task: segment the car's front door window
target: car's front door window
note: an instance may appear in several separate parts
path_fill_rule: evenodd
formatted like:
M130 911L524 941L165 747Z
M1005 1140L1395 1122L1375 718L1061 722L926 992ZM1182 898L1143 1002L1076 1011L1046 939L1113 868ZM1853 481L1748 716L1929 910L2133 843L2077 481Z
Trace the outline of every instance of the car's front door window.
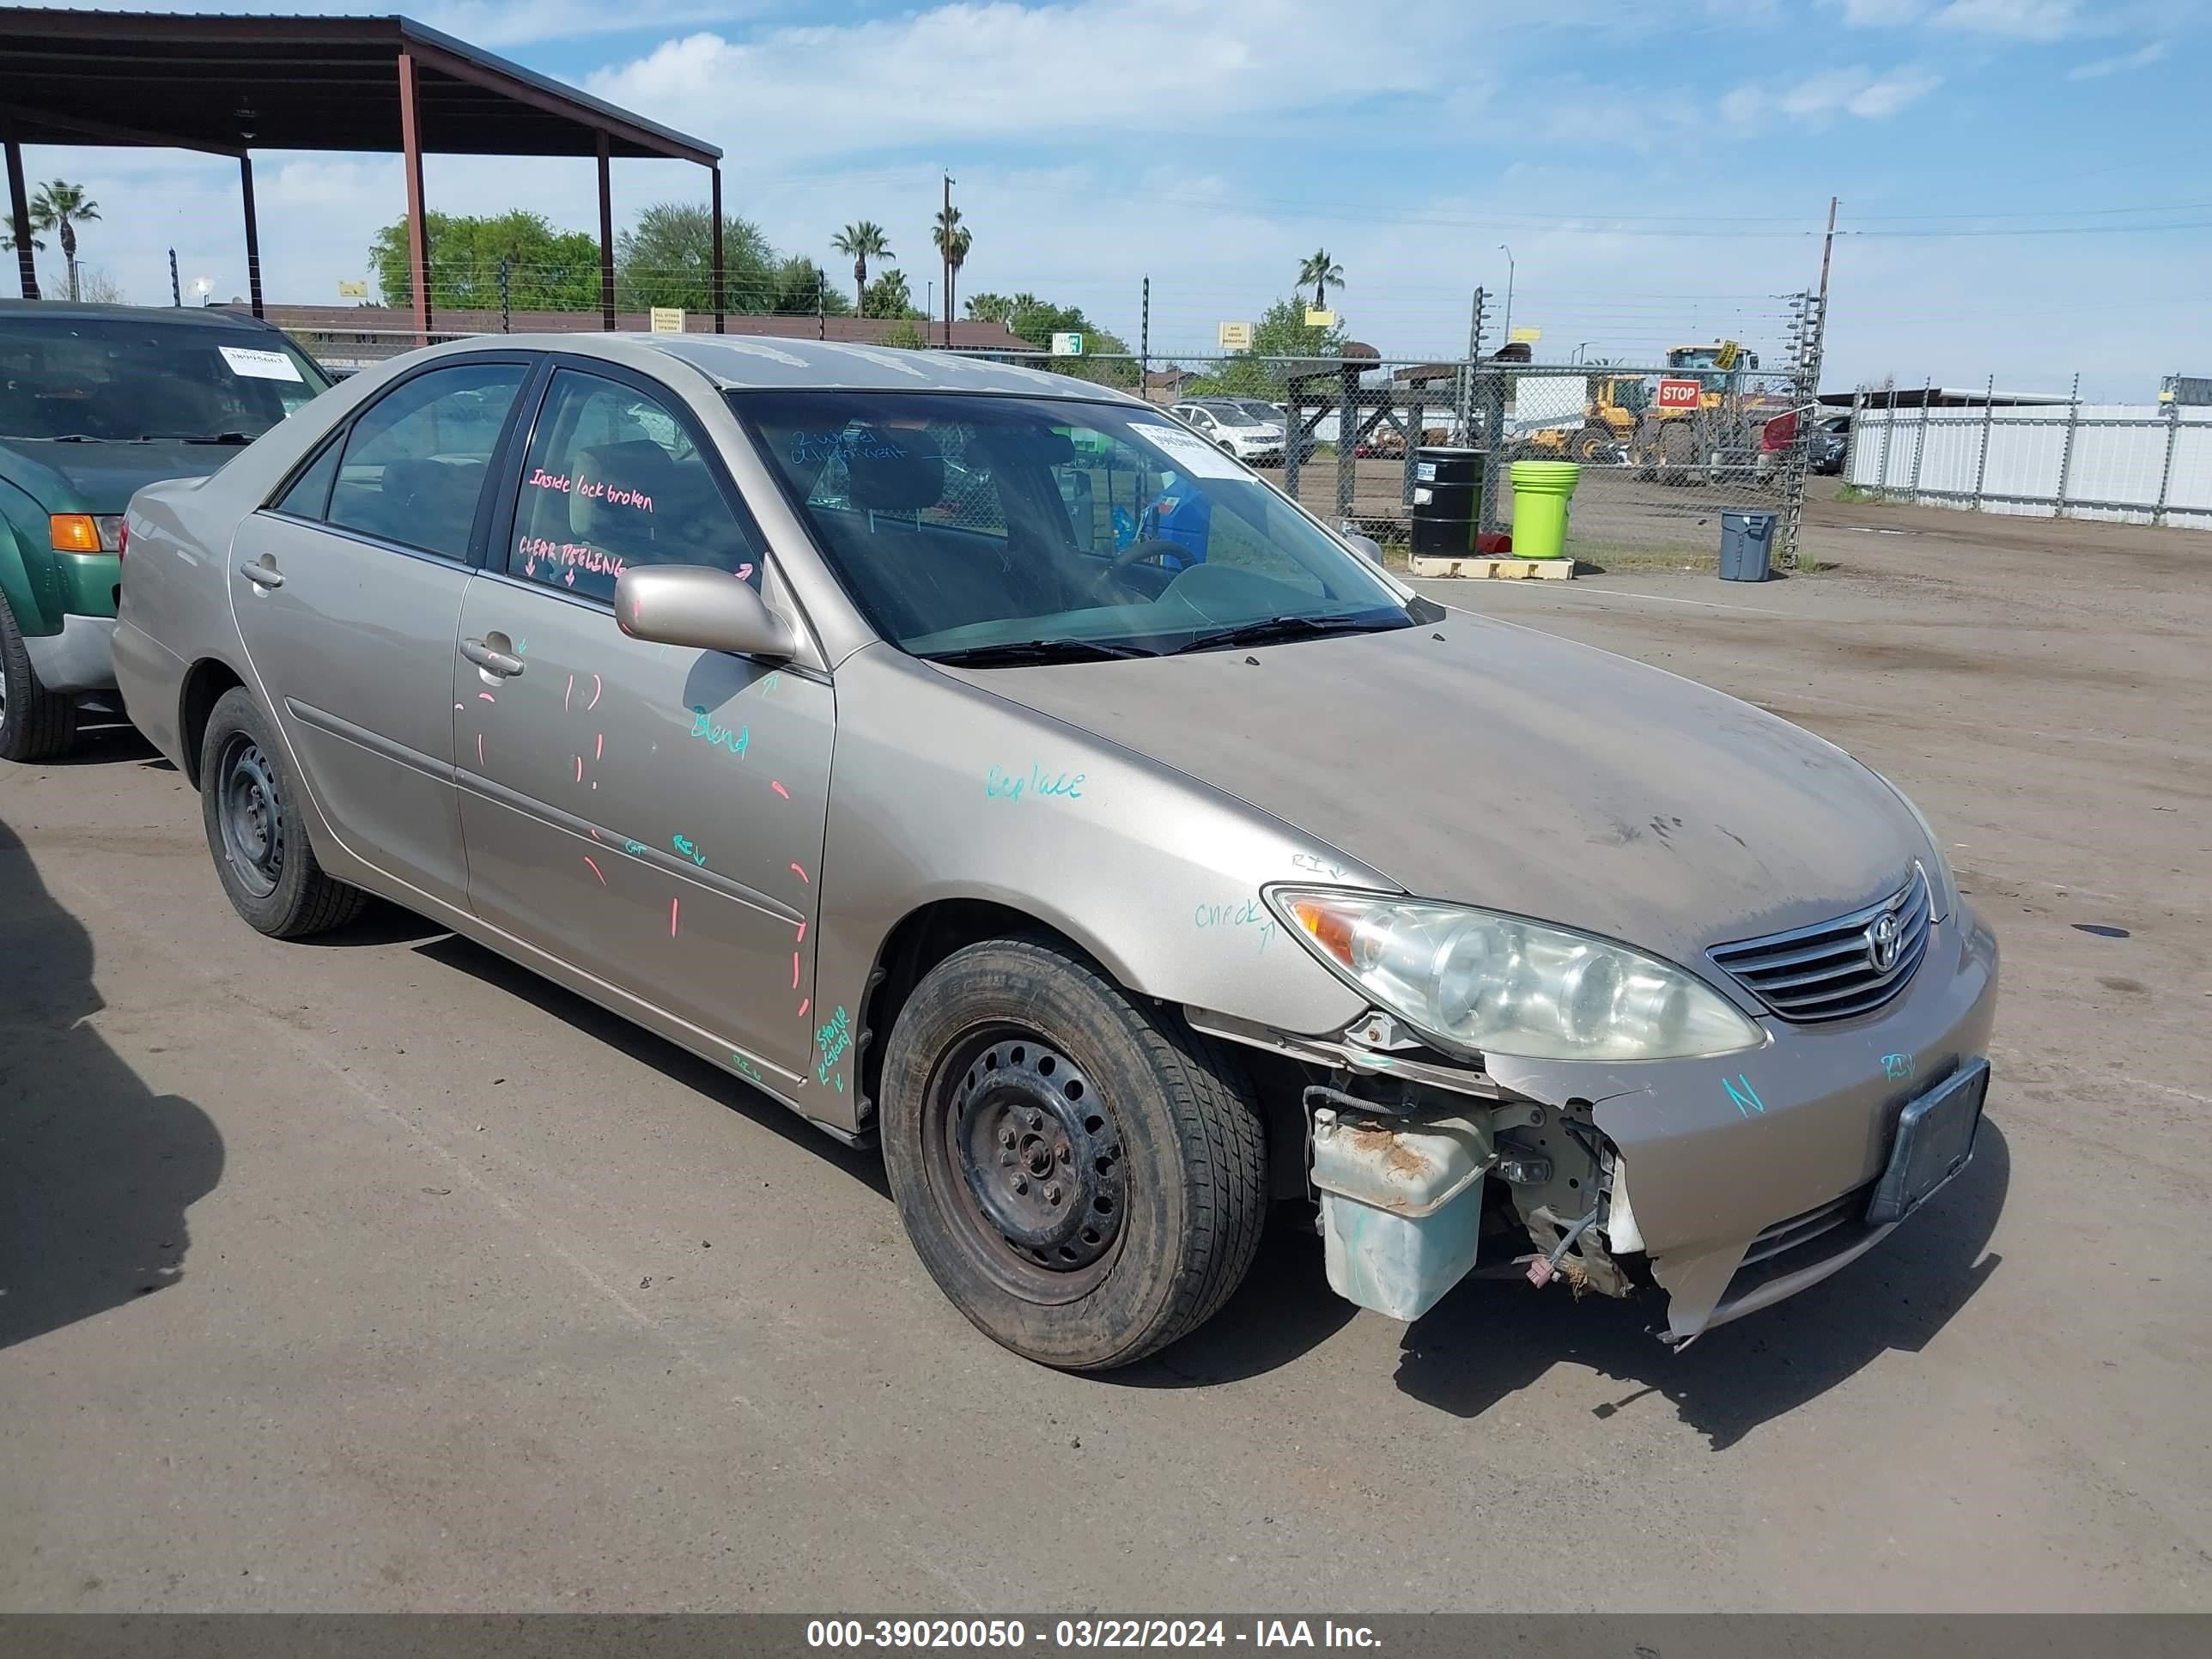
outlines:
M489 462L527 368L520 362L459 363L414 376L385 395L356 419L344 443L326 514L329 524L458 560L465 558Z
M741 526L684 422L660 399L625 383L563 369L550 382L524 467L507 566L509 574L565 591L608 599L623 569L648 563L702 565L722 569L759 586L762 569L756 539Z

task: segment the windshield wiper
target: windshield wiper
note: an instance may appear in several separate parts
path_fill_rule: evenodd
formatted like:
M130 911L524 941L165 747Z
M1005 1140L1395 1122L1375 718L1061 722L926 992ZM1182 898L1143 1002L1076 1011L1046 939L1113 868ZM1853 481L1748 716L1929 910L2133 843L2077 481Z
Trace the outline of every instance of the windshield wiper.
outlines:
M1160 653L1143 647L1075 639L1059 639L998 643L924 654L925 659L946 665L977 667L1115 659L1155 656Z
M212 434L149 434L138 441L160 441L198 444L248 445L254 441L250 435L235 431Z
M1178 647L1175 654L1243 645L1271 643L1332 635L1390 630L1411 625L1401 618L1384 622L1363 622L1351 618L1292 615L1266 618L1197 636Z

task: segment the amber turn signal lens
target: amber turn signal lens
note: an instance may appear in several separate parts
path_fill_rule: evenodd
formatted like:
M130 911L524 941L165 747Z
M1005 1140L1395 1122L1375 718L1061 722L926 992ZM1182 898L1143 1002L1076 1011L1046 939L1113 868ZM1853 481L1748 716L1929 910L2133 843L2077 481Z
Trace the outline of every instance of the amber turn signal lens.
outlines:
M98 526L92 514L50 514L51 544L55 550L97 554L102 550Z
M1353 921L1351 916L1310 898L1295 898L1289 906L1300 925L1334 957L1350 966Z

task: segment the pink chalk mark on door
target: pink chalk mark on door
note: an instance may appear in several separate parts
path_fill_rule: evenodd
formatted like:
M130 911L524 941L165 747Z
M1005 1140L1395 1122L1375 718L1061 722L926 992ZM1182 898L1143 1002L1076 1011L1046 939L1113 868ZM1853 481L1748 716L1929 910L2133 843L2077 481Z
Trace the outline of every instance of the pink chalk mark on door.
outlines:
M582 781L583 763L580 756L574 757L575 769L575 781Z
M495 702L495 698L491 693L481 691L477 694L479 699L489 702Z
M780 782L771 780L771 787L778 795L787 799L790 799L788 793Z
M803 999L799 1007L798 1013L799 1017L805 1018L811 1006L811 999ZM802 1085L805 1079L800 1079Z
M793 956L793 988L798 988L800 977L800 954L795 950Z
M483 734L480 732L477 734L477 749L480 769L485 765L485 761Z
M680 904L680 898L672 898L671 918L671 939L678 937L678 911Z
M602 757L604 747L604 732L595 735L595 750L594 758L595 762Z
M795 942L803 944L807 925L805 921L802 921L797 924L797 933Z
M568 676L567 687L564 692L563 708L565 713L568 708L574 685L574 676L572 672Z
M601 676L594 672L593 677L593 691L591 702L587 705L587 712L595 708L601 696L602 690Z
M599 867L589 854L585 854L584 860L592 870L603 887L607 884L604 875Z
M795 861L789 865L790 869L799 875L802 882L811 885L811 883L805 870Z

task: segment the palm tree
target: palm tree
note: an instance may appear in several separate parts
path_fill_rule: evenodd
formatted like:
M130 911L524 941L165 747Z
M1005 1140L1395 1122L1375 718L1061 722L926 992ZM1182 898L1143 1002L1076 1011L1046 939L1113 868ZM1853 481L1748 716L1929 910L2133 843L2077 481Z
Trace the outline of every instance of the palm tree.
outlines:
M1343 270L1324 248L1303 260L1297 279L1298 286L1313 283L1315 293L1315 309L1327 309L1326 292L1328 286L1343 287L1345 283Z
M931 237L940 255L945 266L946 339L949 346L951 323L954 314L954 293L957 276L972 245L972 233L961 226L961 210L948 204L937 215Z
M947 204L939 213L933 225L932 240L943 261L945 288L946 340L949 346L951 325L954 313L954 291L957 273L963 264L972 241L971 233L962 227L960 210Z
M887 260L897 258L888 246L887 236L882 227L872 221L865 220L847 226L832 240L833 250L853 259L856 291L856 310L865 314L867 264L871 258Z
M67 267L70 297L73 302L79 298L76 224L100 219L98 205L86 196L83 187L57 179L41 185L30 204L30 222L34 230L58 230Z

